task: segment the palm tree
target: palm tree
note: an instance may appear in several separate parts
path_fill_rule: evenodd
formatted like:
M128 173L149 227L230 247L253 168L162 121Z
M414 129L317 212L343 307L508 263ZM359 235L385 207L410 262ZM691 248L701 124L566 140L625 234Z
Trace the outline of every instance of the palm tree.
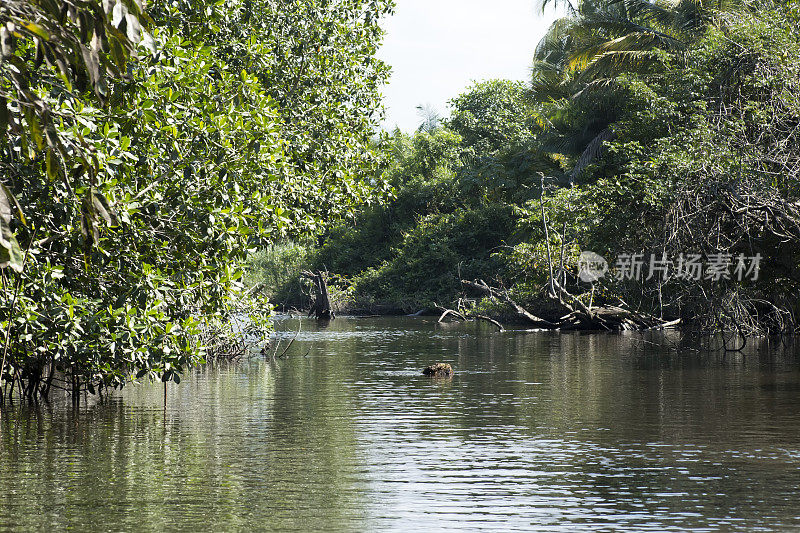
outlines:
M431 133L438 129L440 126L442 118L439 112L430 103L425 105L419 105L416 107L417 115L423 120L417 130L419 132L424 132Z
M547 6L565 7L567 14L554 22L536 48L532 69L531 85L534 98L547 110L550 117L543 140L544 148L560 154L576 156L574 165L568 176L570 183L602 152L605 142L613 138L613 125L623 104L616 82L617 77L625 73L647 74L658 71L662 65L663 51L675 54L685 50L702 32L716 12L738 8L742 0L571 0L538 0L543 11Z

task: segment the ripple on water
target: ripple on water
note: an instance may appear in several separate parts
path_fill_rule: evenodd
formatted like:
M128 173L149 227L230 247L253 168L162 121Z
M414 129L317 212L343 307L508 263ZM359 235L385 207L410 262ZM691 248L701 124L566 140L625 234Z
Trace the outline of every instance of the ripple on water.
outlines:
M32 409L17 406L4 410L0 422L0 529L229 530L420 530L575 531L704 531L800 528L800 411L795 406L800 373L794 355L769 355L763 345L739 359L674 353L654 336L517 333L499 335L473 325L438 326L435 319L337 319L325 327L303 319L279 319L277 339L284 345L295 339L284 360L259 359L205 368L168 389L166 410L161 385L133 387L101 404L91 402L74 412L66 403ZM457 372L452 379L430 379L419 372L434 360L451 363Z

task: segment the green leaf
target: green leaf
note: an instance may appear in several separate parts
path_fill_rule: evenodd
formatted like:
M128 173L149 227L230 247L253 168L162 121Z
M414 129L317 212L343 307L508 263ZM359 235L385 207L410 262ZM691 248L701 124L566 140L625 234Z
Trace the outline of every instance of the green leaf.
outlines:
M26 220L21 207L17 199L5 185L0 184L0 218L2 218L8 223L10 223L13 212L12 205L16 210L18 217L23 224L27 224Z
M57 178L58 170L58 163L55 155L52 148L47 150L46 157L46 168L47 174L49 178L54 180Z
M83 45L80 46L81 51L85 66L91 81L94 86L98 84L101 76L100 69L100 60L97 51L90 49Z
M16 272L22 272L24 259L23 254L15 237L8 223L2 218L0 218L0 268L4 268L9 267Z
M9 113L6 100L5 98L0 97L0 135L4 135L8 125L9 121Z
M55 0L42 0L42 5L47 9L49 13L53 18L58 19L60 13L60 9Z
M9 197L5 193L5 188L3 185L3 189L0 192L0 219L4 220L7 224L11 222L12 216L11 202Z
M100 238L98 225L97 222L97 213L95 212L93 194L89 192L83 197L81 213L81 232L85 240L90 244L97 244Z
M14 42L12 34L6 27L5 25L0 25L0 53L1 51L4 58L9 58L13 56L14 50Z
M48 146L54 150L63 151L63 147L62 146L54 125L51 121L47 126L45 130L45 135L47 142Z
M46 41L50 39L49 33L41 26L35 23L31 22L23 22L24 28L38 37Z
M92 196L93 211L110 226L115 226L119 224L115 213L114 212L105 196L93 191Z
M31 134L38 148L38 149L42 149L44 145L44 137L42 128L37 116L34 112L30 110L26 112L26 119L28 123L30 128Z
M141 39L141 27L138 19L135 15L131 14L126 15L127 26L126 30L129 41L133 43L138 43Z

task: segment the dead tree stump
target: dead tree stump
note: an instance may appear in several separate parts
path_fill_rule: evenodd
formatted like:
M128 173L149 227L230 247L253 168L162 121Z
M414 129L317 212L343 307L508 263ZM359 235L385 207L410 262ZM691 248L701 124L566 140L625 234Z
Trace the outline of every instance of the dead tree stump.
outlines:
M332 309L329 293L326 280L326 274L321 271L312 272L310 271L304 271L300 274L306 279L310 279L314 287L314 298L308 316L315 316L317 320L331 320L335 318L335 314Z

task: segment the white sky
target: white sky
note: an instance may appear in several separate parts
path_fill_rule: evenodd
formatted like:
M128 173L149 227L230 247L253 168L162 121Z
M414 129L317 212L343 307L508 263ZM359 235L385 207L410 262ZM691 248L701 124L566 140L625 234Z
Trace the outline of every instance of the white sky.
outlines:
M422 121L416 109L417 105L431 105L443 116L448 114L447 101L463 92L472 82L495 78L527 80L534 50L536 45L556 16L551 8L543 15L533 0L397 0L395 15L385 20L383 25L387 32L379 56L392 67L392 74L388 84L383 90L386 112L385 129L393 129L395 124L408 133L415 130Z

